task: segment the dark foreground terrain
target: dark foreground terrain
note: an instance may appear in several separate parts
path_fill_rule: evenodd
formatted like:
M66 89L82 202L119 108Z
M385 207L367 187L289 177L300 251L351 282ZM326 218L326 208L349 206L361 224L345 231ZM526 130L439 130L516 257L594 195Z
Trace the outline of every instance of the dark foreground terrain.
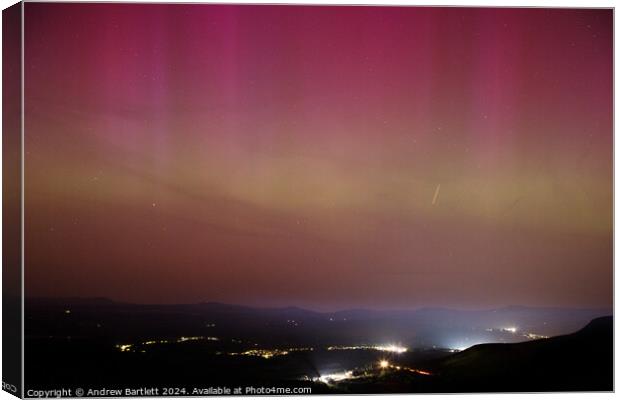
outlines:
M484 344L476 346L435 363L432 368L440 372L444 383L459 390L478 391L486 390L503 391L555 391L572 390L579 391L604 390L613 391L613 317L602 317L594 320L581 330L573 334L516 344Z
M318 313L297 308L259 309L211 303L174 306L146 306L117 303L102 299L38 300L26 303L26 389L83 388L172 387L185 389L184 395L191 395L194 388L259 386L276 387L310 387L313 393L347 393L571 391L613 391L613 317L598 317L604 310L531 309L520 307L483 311L458 311L442 309L390 312L356 310L337 313ZM464 350L450 344L473 343ZM563 336L558 332L574 332Z

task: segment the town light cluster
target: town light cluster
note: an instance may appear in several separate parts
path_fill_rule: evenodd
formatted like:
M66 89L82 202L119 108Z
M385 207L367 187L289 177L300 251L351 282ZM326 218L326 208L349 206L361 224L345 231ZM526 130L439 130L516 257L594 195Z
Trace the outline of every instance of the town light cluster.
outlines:
M333 346L327 347L327 351L350 350L372 350L385 352L396 353L403 353L408 351L408 348L392 344L385 345L369 345L347 346Z
M215 337L196 336L186 337L184 336L179 338L173 339L147 340L137 344L119 344L114 346L122 352L134 351L136 346L148 346L160 344L179 343L204 340L209 341L219 341L219 338Z

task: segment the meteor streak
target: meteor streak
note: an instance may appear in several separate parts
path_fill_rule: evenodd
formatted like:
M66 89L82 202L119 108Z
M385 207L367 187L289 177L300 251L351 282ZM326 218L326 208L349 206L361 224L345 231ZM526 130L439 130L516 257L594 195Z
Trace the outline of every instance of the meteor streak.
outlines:
M432 202L432 205L435 205L437 201L439 195L441 184L438 184L435 191Z

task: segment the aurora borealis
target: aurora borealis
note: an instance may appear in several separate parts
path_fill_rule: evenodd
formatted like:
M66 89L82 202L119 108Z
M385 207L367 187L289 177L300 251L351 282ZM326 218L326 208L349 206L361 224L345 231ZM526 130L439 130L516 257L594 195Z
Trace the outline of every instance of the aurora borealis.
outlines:
M25 267L27 296L96 296L141 303L184 303L213 300L250 305L302 306L323 309L350 307L398 308L423 306L488 307L516 304L540 306L612 306L612 263L612 117L612 10L273 6L25 3Z

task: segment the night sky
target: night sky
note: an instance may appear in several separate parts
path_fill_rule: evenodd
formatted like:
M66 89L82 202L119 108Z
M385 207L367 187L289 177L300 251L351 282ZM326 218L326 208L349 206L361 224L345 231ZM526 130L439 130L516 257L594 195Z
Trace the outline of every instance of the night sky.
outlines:
M544 306L612 306L612 10L331 7L25 3L25 33L25 235L26 295L31 296L101 296L139 303L178 303L213 301L265 306L300 306L328 310L349 307L401 308L422 306L491 307L513 304Z

